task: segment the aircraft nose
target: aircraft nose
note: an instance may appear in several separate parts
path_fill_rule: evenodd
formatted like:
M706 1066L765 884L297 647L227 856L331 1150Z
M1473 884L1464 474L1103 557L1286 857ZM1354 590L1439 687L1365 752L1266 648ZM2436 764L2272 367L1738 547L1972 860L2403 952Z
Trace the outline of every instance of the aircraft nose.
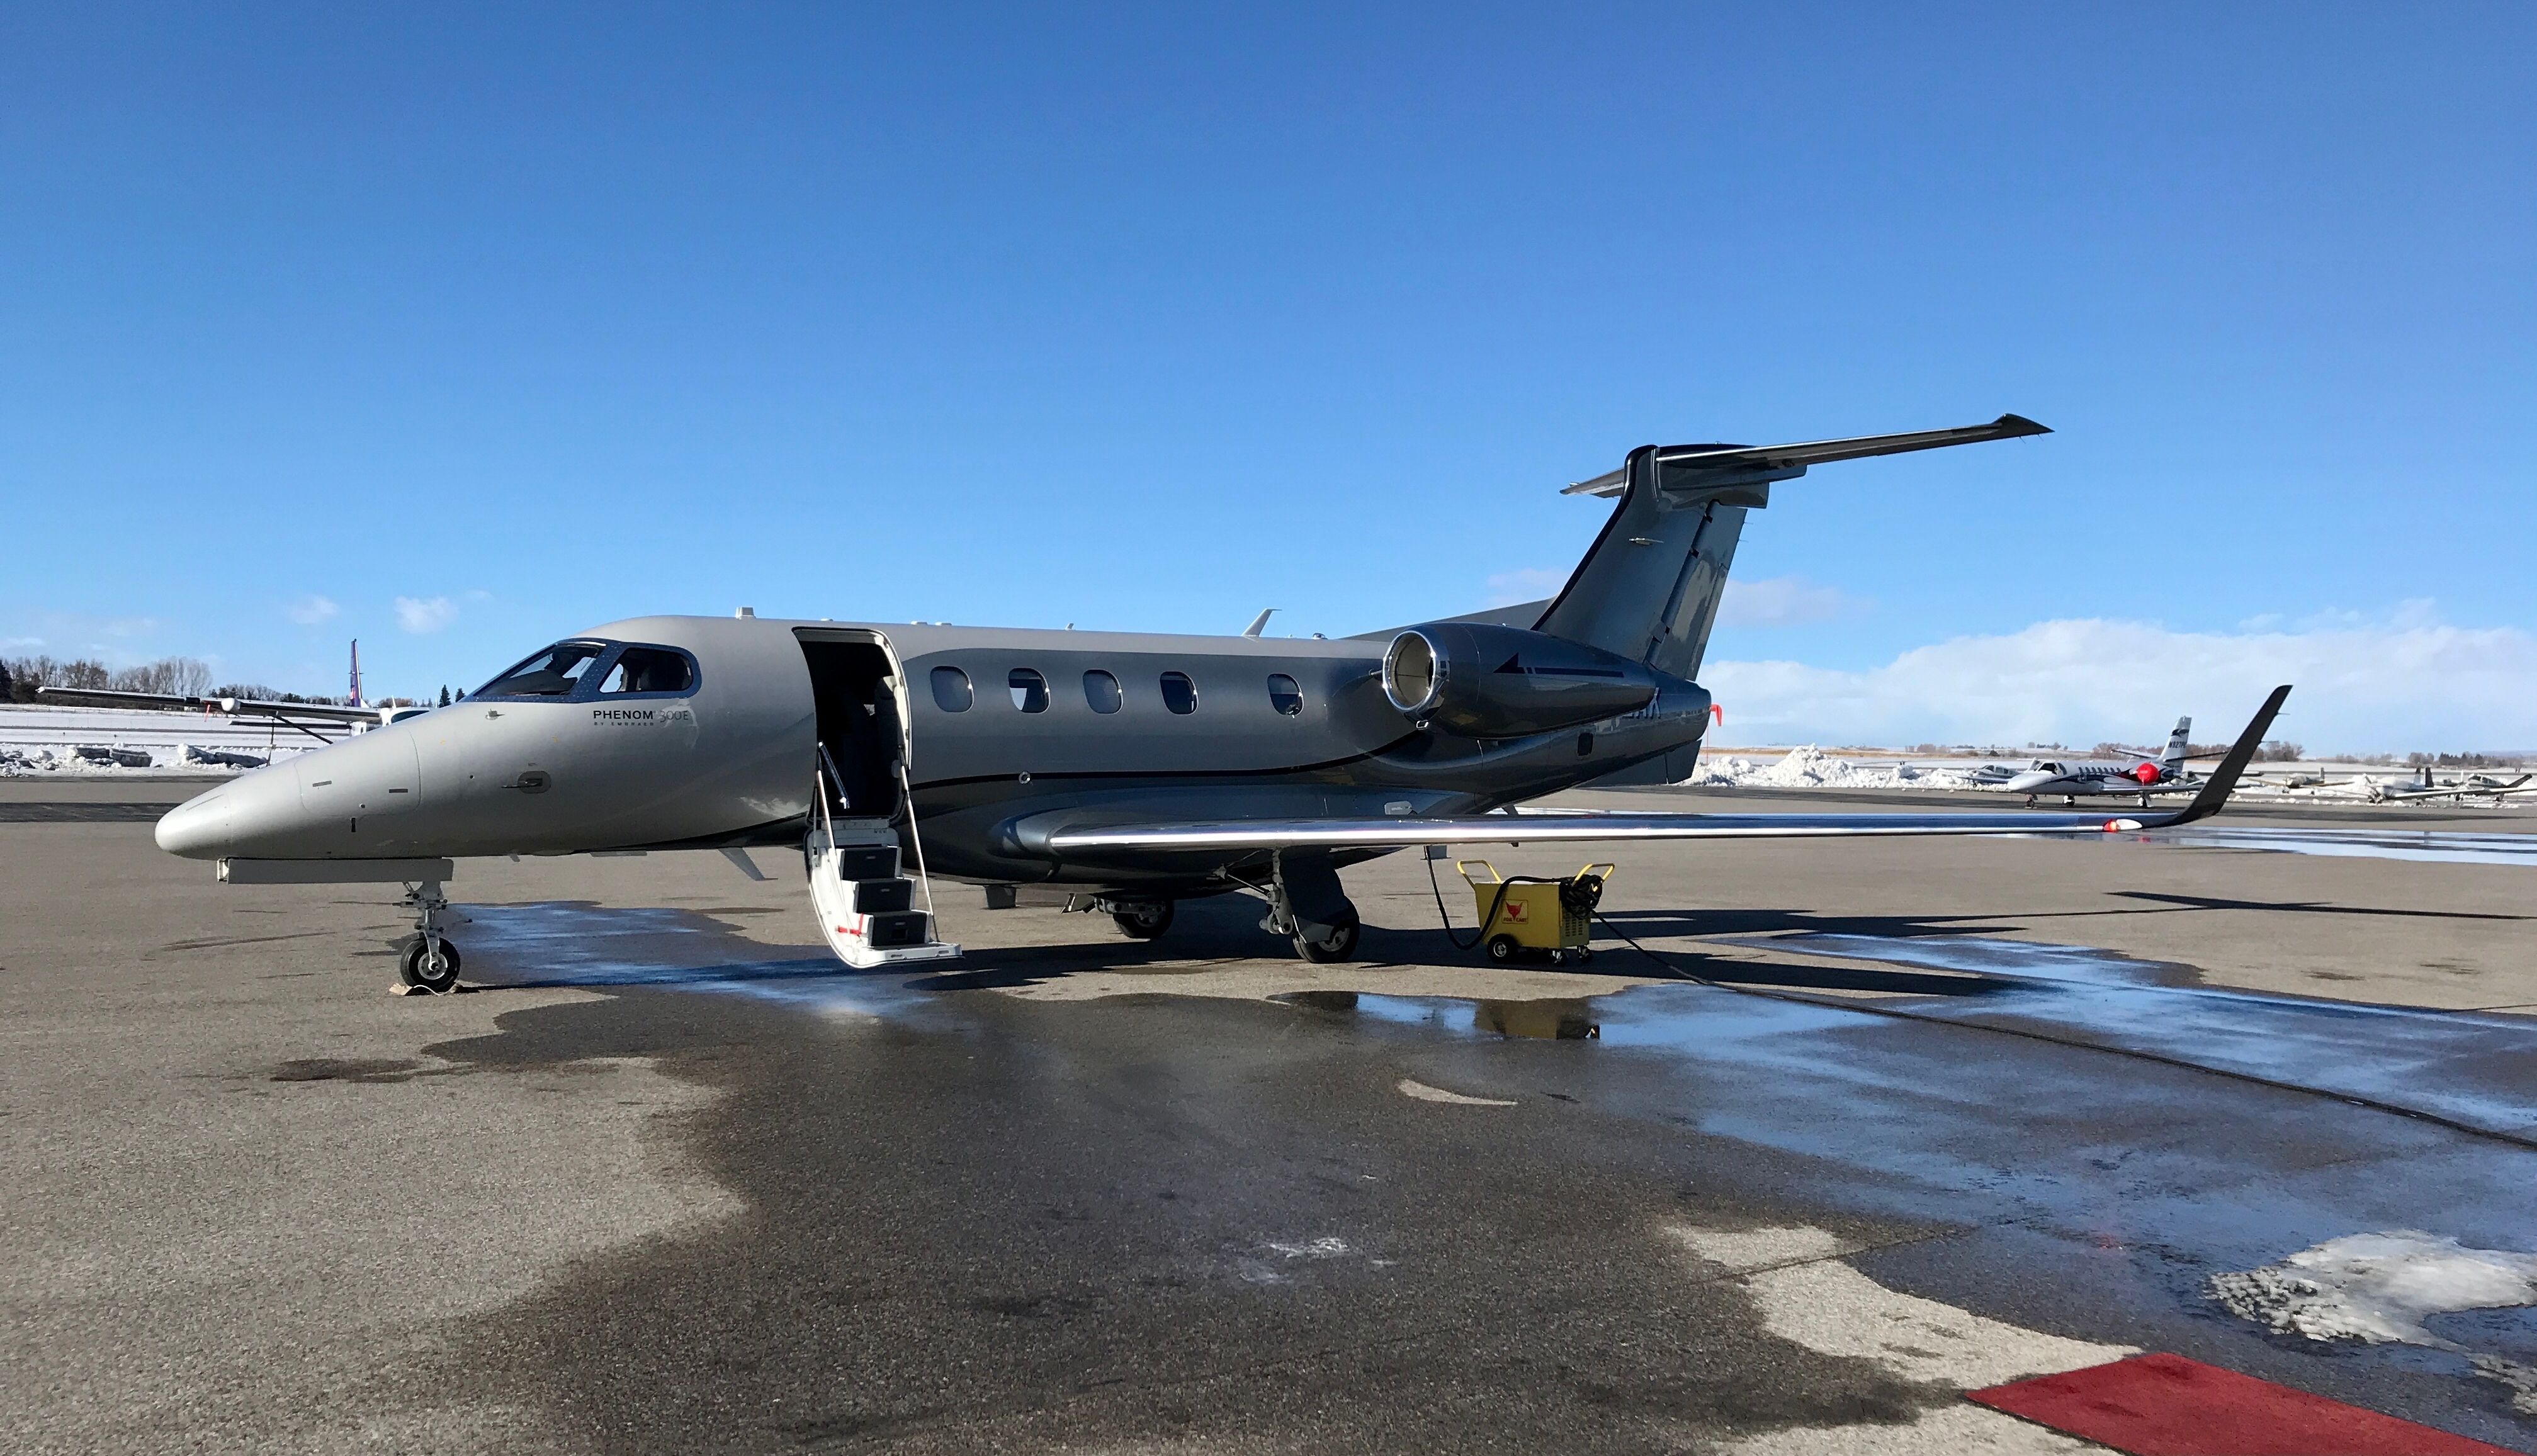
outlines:
M302 830L306 818L300 807L296 782L288 766L255 770L173 809L158 821L153 837L163 851L186 858L211 859L246 853L289 853L286 842Z
M223 799L232 786L225 786L175 807L158 821L153 836L162 851L187 858L217 858L228 837L229 817Z

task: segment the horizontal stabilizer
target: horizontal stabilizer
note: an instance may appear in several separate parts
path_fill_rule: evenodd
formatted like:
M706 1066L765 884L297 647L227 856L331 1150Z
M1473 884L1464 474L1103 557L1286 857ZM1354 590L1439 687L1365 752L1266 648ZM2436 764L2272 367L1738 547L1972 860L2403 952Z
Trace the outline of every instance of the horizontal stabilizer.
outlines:
M1655 460L1676 478L1683 472L1715 473L1722 476L1801 469L1809 465L2052 432L2047 427L2015 414L2005 414L1986 425L1771 446L1693 444L1658 447ZM1563 494L1608 496L1620 494L1627 482L1627 466L1564 488Z

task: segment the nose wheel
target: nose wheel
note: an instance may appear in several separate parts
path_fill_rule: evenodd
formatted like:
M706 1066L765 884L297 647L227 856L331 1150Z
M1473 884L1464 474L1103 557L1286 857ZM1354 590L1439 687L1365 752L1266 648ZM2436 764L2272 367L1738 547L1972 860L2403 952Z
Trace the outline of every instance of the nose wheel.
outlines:
M405 947L400 959L400 976L407 988L435 995L448 994L456 990L462 959L457 948L444 934L444 925L450 914L448 903L437 881L411 885L403 904L416 912L416 938Z
M419 939L407 946L401 957L400 971L402 979L408 987L432 994L447 994L455 990L461 965L461 956L453 942L434 937Z

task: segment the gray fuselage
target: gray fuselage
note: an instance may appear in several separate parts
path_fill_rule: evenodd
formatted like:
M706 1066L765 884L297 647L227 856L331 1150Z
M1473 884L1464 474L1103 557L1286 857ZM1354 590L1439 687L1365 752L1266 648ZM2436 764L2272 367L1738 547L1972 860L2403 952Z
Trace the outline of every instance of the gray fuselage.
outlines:
M612 623L572 640L608 646L591 680L550 697L481 695L246 775L169 814L158 830L162 847L196 858L382 859L800 844L817 796L813 771L823 746L851 789L849 812L908 821L895 786L902 761L928 869L970 881L1148 888L1194 893L1226 887L1258 853L1138 851L1075 861L1031 848L1054 827L1206 820L1476 813L1545 794L1697 744L1708 721L1709 695L1678 679L1630 713L1504 740L1457 736L1403 715L1379 681L1385 637L1334 641L657 616ZM608 692L596 681L619 643L676 650L693 669L676 692Z

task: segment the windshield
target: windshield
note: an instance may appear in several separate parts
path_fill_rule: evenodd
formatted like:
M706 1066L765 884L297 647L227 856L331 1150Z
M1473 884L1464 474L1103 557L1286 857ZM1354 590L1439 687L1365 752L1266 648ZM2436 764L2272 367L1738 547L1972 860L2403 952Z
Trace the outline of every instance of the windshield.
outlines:
M583 677L608 649L609 643L594 641L565 641L541 651L489 682L473 695L479 697L519 696L570 696L579 687Z

